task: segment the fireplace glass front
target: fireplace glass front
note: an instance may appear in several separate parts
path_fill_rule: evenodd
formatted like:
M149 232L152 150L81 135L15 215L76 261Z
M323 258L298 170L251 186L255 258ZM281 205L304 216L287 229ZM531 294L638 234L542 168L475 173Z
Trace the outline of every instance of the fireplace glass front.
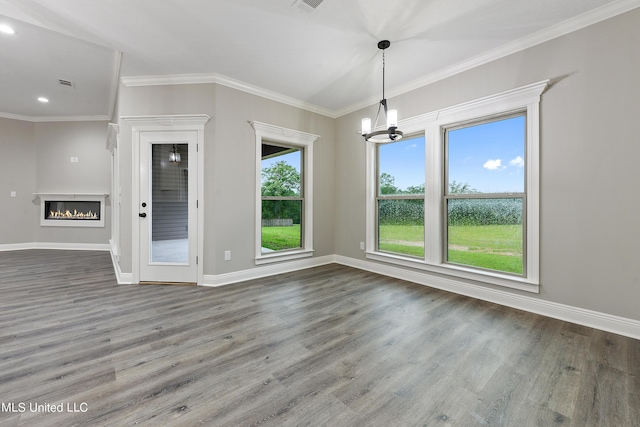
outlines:
M44 200L44 220L50 220L73 221L100 221L100 214L101 210L100 201L72 201Z

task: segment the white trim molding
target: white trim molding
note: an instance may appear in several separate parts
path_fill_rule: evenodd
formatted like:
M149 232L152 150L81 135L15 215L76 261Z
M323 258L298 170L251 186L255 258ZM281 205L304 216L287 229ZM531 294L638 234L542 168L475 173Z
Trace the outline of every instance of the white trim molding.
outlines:
M40 249L55 250L75 250L98 251L110 251L110 247L109 244L90 243L73 243L51 242L26 242L24 243L4 244L0 245L0 252L6 251Z
M200 74L183 74L171 75L122 77L121 80L125 86L130 87L167 85L202 84L217 84L287 105L298 108L332 118L338 117L335 113L328 109L312 104L253 85L216 73L202 73Z
M203 286L215 287L233 284L276 275L285 273L334 263L334 255L318 257L278 263L269 265L240 271L215 275L205 275L204 278Z
M133 284L133 273L123 273L120 267L119 260L119 255L115 252L118 248L110 241L110 253L116 279L118 284Z

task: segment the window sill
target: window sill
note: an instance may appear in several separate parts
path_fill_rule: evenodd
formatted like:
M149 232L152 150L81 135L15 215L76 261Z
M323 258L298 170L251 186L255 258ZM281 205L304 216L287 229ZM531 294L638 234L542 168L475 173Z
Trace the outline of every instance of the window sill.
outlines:
M264 254L255 258L255 265L260 265L279 262L292 260L309 257L312 257L314 252L311 248L311 250L300 249L302 250L276 252Z
M481 271L461 266L445 264L432 264L420 259L414 259L397 255L379 252L365 252L366 259L383 262L400 266L432 272L488 284L511 288L534 293L539 293L539 284L524 278L496 272L486 271Z

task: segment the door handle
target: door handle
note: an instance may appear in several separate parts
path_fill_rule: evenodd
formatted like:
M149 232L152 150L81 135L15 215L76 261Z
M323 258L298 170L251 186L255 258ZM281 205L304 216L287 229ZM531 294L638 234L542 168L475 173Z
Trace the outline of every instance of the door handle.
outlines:
M139 217L145 218L147 215L146 213L139 213Z

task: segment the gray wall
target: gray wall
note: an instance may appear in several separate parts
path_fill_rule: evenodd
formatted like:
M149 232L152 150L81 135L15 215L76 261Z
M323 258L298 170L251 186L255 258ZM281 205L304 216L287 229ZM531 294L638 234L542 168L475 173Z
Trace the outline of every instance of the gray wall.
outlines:
M204 229L199 231L204 240L204 275L214 275L256 268L254 261L255 241L255 133L248 121L258 121L320 135L314 146L314 241L315 257L334 254L333 229L333 196L335 183L333 171L335 120L216 84L199 84L144 87L120 87L118 109L120 116L187 114L207 114L213 118L205 126L204 169ZM132 129L124 120L120 120L120 149L122 197L121 248L120 268L124 273L132 271L132 221L138 218L131 205ZM232 260L224 261L224 250L232 250Z
M106 148L107 122L97 121L95 122L60 122L35 124L36 166L36 193L110 193L111 165L110 153ZM35 239L39 242L107 244L110 237L110 202L107 198L104 228L72 227L41 227L39 223L39 207L37 215ZM70 163L71 156L79 158L77 163ZM39 206L39 199L35 201Z
M0 196L6 204L0 223L0 244L27 244L37 242L58 243L107 244L110 236L109 203L107 199L106 228L40 227L40 200L33 193L109 193L111 162L109 152L105 149L107 122L72 122L36 123L0 118L0 150L6 158L0 172ZM78 157L79 163L70 163L70 156ZM10 198L10 191L16 191L18 197Z
M637 51L640 44L640 9L628 13L487 64L389 100L390 104L405 118L550 78L556 82L542 95L541 110L541 292L537 298L639 320L640 274L636 267L640 256L638 211L640 204L637 197L640 172L636 162L640 155L640 56ZM336 206L335 253L364 260L364 253L358 249L358 243L365 238L365 182L363 141L352 131L359 128L359 118L376 113L373 107L337 119L337 141L341 155L336 157L336 180L341 183L341 189L335 193Z
M214 148L208 151L207 168L211 173L205 193L208 217L213 220L214 227L205 231L207 244L205 274L219 274L255 268L254 262L256 239L254 227L256 215L256 192L255 185L256 169L255 132L247 121L257 121L315 134L321 137L314 142L314 214L314 257L334 254L333 230L334 216L333 194L335 190L334 169L334 150L335 120L323 116L225 87L220 85L217 89L215 140ZM232 250L232 261L223 261L224 250ZM213 265L215 270L207 269Z
M34 127L33 123L8 119L0 118L0 153L2 153L2 165L0 169L0 199L1 203L0 228L0 245L7 244L29 243L35 241L35 224L37 212L32 202L35 189L35 150ZM16 198L9 197L12 191L16 192Z

